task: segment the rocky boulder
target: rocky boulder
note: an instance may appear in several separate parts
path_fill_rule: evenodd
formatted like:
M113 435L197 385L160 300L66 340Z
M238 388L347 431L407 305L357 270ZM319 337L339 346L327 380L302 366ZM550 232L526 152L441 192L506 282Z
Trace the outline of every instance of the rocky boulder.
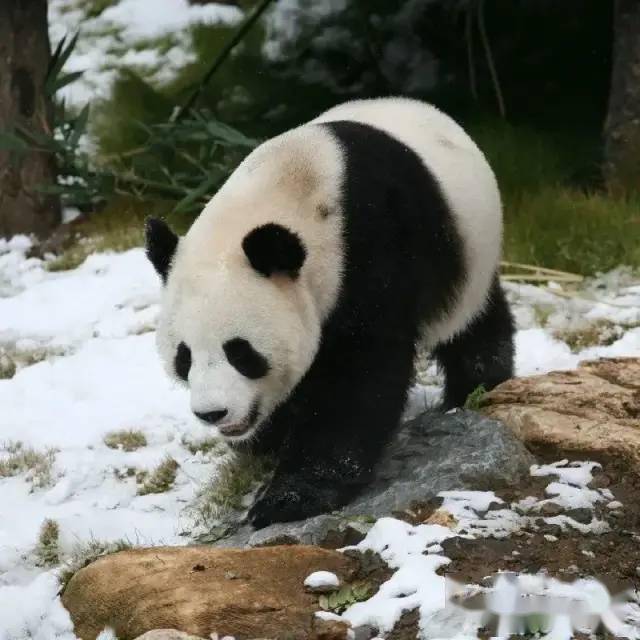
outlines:
M499 422L470 411L459 410L445 414L427 412L404 424L395 435L376 471L375 476L369 487L350 504L338 512L322 515L295 523L275 524L258 531L240 522L242 514L232 514L228 526L233 533L215 543L224 546L260 546L276 544L314 544L331 548L354 544L364 537L370 522L377 518L405 510L413 503L431 500L442 490L475 489L491 490L515 484L528 476L530 467L536 461L520 440L507 428Z
M65 590L62 599L72 618L76 635L84 640L94 640L104 627L112 627L119 640L129 640L158 629L142 638L201 638L232 636L237 640L286 637L291 640L299 640L317 637L314 613L319 609L317 596L306 592L303 585L306 578L315 571L324 570L333 572L344 582L348 582L358 570L358 562L347 555L318 548L298 546L240 550L202 547L162 547L124 551L101 558L75 574Z
M614 358L583 362L576 371L554 372L544 375L514 379L503 383L483 398L484 413L505 423L526 444L534 448L551 452L557 457L564 454L578 455L626 468L640 475L640 358Z

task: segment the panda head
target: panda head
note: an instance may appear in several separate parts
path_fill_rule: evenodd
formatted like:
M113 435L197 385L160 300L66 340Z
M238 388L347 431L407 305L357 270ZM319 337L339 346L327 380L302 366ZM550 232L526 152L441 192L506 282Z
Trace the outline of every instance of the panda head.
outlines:
M313 361L320 337L320 323L315 306L304 284L303 270L308 252L299 235L282 225L270 221L238 234L226 229L224 242L211 241L213 229L198 227L198 220L186 236L179 239L163 221L152 219L146 225L146 248L148 257L163 281L162 303L157 334L158 348L165 367L172 376L188 386L192 411L204 423L217 427L222 437L237 441L250 438L298 383Z

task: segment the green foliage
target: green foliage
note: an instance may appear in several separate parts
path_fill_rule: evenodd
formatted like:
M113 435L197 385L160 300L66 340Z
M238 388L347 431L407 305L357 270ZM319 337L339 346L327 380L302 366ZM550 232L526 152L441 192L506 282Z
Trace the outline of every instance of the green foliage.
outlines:
M179 466L177 462L168 455L149 475L138 491L138 495L145 495L153 493L162 493L168 491L172 486L175 480Z
M214 478L205 485L199 492L194 504L194 508L201 522L206 525L214 524L226 515L233 511L242 509L244 499L262 483L274 467L274 462L271 458L255 456L246 452L237 452L221 464Z
M11 477L25 473L34 487L46 487L51 485L53 464L55 459L55 453L54 449L48 449L43 452L25 446L20 442L9 442L0 446L0 452L7 454L0 459L0 478Z
M45 519L40 530L36 547L34 551L38 566L47 567L53 566L58 564L60 560L59 543L59 526L56 521L49 519Z
M115 251L119 252L144 245L144 221L147 216L160 216L168 219L177 232L182 233L186 230L187 222L183 217L171 215L172 203L162 200L144 200L131 196L113 196L105 207L99 214L88 217L76 225L76 234L73 242L54 260L45 264L50 271L61 271L76 268L93 252Z
M640 266L640 244L637 240L640 234L640 197L618 198L601 193L585 193L572 188L547 186L534 193L529 193L516 200L505 202L505 260L549 267L587 275L608 271L621 264L632 266Z
M533 129L526 126L518 126L492 119L471 123L468 130L486 155L496 174L503 198L505 217L504 254L506 260L564 270L587 275L609 270L621 264L640 266L640 244L635 240L640 232L640 196L617 197L598 190L598 138L583 130L567 128L562 131Z
M49 97L53 97L58 90L78 79L82 74L82 72L62 73L62 69L73 51L76 45L78 37L78 32L68 40L66 36L61 39L51 57L45 78L44 87L44 91Z
M190 440L184 437L182 443L184 447L193 455L200 453L205 456L211 455L216 456L221 456L228 452L228 446L218 437L211 437L198 440Z
M126 452L134 451L147 445L147 441L144 433L138 430L119 430L108 433L104 438L104 442L107 447L114 449L121 449Z
M619 339L630 326L623 327L605 319L601 319L580 328L576 328L558 331L554 334L556 338L565 342L574 354L589 347L602 345L607 346L612 344Z
M329 611L339 614L343 613L349 606L358 602L366 601L372 595L374 588L372 584L367 581L360 581L347 585L345 585L338 590L328 595L321 595L319 599L319 605L322 610Z
M469 394L464 403L464 408L468 410L477 411L481 407L483 398L486 393L486 389L484 385L481 384Z

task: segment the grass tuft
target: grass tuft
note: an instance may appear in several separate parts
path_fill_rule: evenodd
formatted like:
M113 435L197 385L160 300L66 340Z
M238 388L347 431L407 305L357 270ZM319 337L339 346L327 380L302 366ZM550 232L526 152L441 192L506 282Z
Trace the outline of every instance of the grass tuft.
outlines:
M162 493L170 490L175 481L179 464L172 458L167 456L148 476L138 491L138 495L145 495L155 493Z
M236 452L219 466L217 475L204 486L199 492L194 505L195 510L203 524L211 524L233 511L242 509L244 499L262 483L274 467L274 461L269 457L257 456L244 452Z
M107 447L114 449L120 449L126 452L134 451L147 445L147 441L144 433L138 430L119 430L108 433L104 438L104 442Z
M565 330L555 332L555 337L560 340L564 341L570 348L574 354L584 349L594 346L609 346L623 336L625 330L622 326L617 325L606 319L603 319L584 327Z
M42 452L26 447L20 442L9 442L0 447L0 452L8 454L0 460L0 478L13 477L26 472L29 479L34 487L45 487L51 485L53 464L55 459L55 452L52 448Z
M484 385L481 384L469 394L465 401L464 405L464 409L475 411L478 411L481 407L483 398L486 393L486 389Z
M65 561L63 569L59 577L61 588L62 593L73 576L73 575L99 558L103 556L125 550L131 549L135 546L128 541L123 539L107 542L93 539L89 541L77 544L72 551L68 559Z
M212 454L215 456L223 456L228 450L227 445L218 437L211 437L198 440L190 440L184 437L181 444L193 455L200 453L205 456Z
M56 521L49 519L45 519L42 525L39 533L38 540L35 550L36 562L38 566L47 567L53 566L59 564L60 560L59 543L59 526Z
M18 369L15 362L11 356L3 351L0 351L0 380L5 379L12 379Z

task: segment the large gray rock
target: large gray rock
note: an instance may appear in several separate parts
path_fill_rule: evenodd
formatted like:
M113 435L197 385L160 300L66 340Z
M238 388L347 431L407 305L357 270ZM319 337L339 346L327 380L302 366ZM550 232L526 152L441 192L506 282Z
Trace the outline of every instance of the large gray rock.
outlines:
M226 546L263 546L277 544L314 544L331 547L355 543L362 537L374 519L405 509L413 502L423 502L433 498L441 491L461 489L495 489L516 483L528 475L529 467L536 461L520 441L502 423L470 411L460 410L446 414L425 413L406 423L400 428L386 452L368 489L349 505L334 514L317 516L304 521L272 525L256 532L245 523L239 526L234 533L216 544Z

